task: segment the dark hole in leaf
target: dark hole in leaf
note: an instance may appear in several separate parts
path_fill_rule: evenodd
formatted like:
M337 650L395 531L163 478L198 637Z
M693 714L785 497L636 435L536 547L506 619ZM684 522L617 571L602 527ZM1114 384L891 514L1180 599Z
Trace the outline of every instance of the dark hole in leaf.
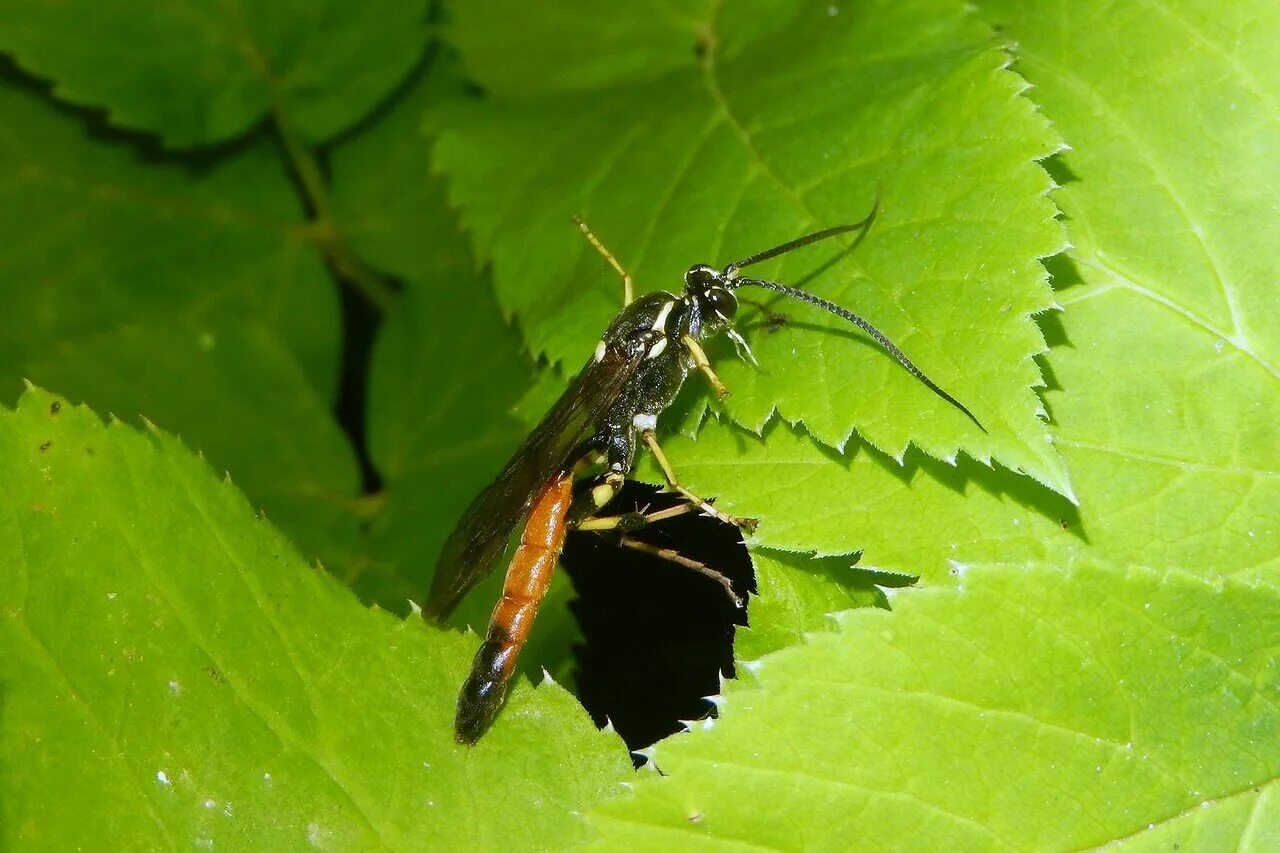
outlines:
M732 647L735 625L746 625L746 613L734 607L720 584L690 569L616 545L598 534L582 532L569 535L561 562L570 575L579 598L571 604L586 641L576 649L578 697L600 727L609 719L631 750L640 749L682 729L681 720L697 720L715 713L715 707L703 697L719 693L719 675L734 676ZM663 521L635 535L649 544L672 548L725 574L740 598L755 590L754 570L738 529L695 513ZM602 515L618 514L647 506L651 512L681 503L680 498L648 485L629 482Z
M381 319L376 309L346 281L341 281L340 294L344 329L338 395L335 405L335 416L350 440L360 468L363 494L375 494L383 488L382 478L369 456L366 439L366 400L368 389L367 377L369 373L374 341L380 329Z

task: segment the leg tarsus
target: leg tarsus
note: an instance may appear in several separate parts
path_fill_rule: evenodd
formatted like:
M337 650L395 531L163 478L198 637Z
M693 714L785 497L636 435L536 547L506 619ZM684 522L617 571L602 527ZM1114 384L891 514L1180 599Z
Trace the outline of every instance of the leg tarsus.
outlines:
M620 546L653 556L695 571L719 583L724 589L731 602L739 609L745 607L742 598L736 594L728 577L703 563L685 556L673 549L655 546L627 536L621 536L618 541Z

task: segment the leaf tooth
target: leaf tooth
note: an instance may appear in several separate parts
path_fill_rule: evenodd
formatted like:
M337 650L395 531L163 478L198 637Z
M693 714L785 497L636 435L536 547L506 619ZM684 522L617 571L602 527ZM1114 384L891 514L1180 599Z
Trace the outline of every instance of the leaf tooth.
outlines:
M644 761L636 769L640 770L658 775L660 775L660 772L652 759L646 757ZM632 751L630 755L645 757L638 751Z
M631 750L631 754L641 757L650 764L654 764L657 747L656 743L647 747Z
M740 661L739 664L747 671L756 676L761 671L764 665L763 658L757 658L757 659L746 661Z

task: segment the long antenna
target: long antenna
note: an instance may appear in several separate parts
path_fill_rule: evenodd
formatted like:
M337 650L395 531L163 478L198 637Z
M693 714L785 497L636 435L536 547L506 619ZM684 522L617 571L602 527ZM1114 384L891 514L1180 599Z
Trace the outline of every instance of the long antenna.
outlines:
M768 280L745 278L734 278L727 284L731 287L762 287L795 298L823 309L854 324L873 338L909 372L926 386L961 411L985 433L986 429L971 411L927 376L883 333L862 317L836 304L802 290ZM764 256L772 256L767 251Z
M852 224L836 226L809 234L732 263L724 268L723 273L727 278L733 278L737 270L778 256L830 237L868 228L877 216L880 199L880 189L878 184L871 211L864 219Z

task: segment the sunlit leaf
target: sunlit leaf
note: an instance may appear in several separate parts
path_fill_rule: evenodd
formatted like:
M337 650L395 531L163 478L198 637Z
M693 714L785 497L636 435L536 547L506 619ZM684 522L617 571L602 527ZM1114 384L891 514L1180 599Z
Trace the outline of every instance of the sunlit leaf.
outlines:
M461 678L474 641L364 608L328 574L314 569L228 484L180 443L159 431L147 436L119 422L104 426L91 411L34 389L23 396L18 411L0 411L0 653L5 713L0 734L0 793L4 846L53 848L258 847L484 847L515 837L530 847L559 846L587 837L578 815L586 804L614 790L630 766L616 738L592 731L581 708L559 687L518 685L498 729L475 748L456 745L452 737L453 687Z
M757 662L748 683L727 685L719 719L662 743L652 755L661 771L591 813L606 849L654 849L673 839L787 849L846 849L852 841L865 848L1031 849L1093 847L1162 828L1160 838L1202 848L1268 847L1279 819L1273 785L1280 768L1280 672L1275 659L1280 646L1280 592L1236 581L1218 587L1183 573L1093 566L973 567L956 588L896 595L893 613L867 608L843 615L838 633L811 634L807 642Z

